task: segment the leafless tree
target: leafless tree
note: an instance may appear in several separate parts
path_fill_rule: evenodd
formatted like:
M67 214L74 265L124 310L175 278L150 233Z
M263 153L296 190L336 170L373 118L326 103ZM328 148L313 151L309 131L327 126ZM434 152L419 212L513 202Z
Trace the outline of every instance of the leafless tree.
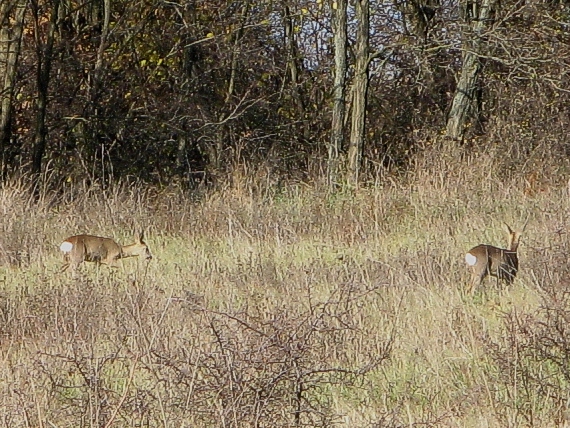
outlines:
M370 21L369 0L355 0L355 15L357 22L357 31L355 51L356 62L355 67L355 72L352 90L352 107L351 130L348 154L348 174L349 182L356 186L358 183L360 173L365 135L366 113L369 79L370 49L369 45L370 27Z
M467 2L462 5L463 17L466 22L462 55L462 63L461 74L459 78L447 120L447 135L455 140L462 139L467 125L470 120L479 121L479 103L482 65L481 56L485 47L485 31L492 26L497 0L483 0L479 1Z
M14 88L16 81L16 76L18 65L18 60L20 53L24 19L25 13L27 9L27 0L13 0L4 2L0 6L0 76L4 76L0 81L0 161L2 165L2 178L5 179L14 151L9 148L12 135L12 123Z
M337 0L335 9L333 7L334 57L335 64L334 69L333 106L332 115L331 137L328 146L328 181L331 189L335 187L338 181L339 165L339 156L344 139L345 105L347 62L347 0Z

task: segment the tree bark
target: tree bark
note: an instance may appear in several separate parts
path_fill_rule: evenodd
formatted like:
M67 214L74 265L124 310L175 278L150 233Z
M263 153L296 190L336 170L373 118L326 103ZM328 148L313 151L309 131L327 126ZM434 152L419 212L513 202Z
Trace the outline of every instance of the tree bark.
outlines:
M298 62L299 52L295 35L295 20L291 13L290 6L284 3L284 20L284 27L285 43L287 54L287 66L290 76L290 85L292 96L298 111L298 115L302 125L302 133L305 140L310 140L310 130L307 121L307 117L306 108L301 90L299 86L299 66ZM287 80L283 78L283 86L280 93L283 94Z
M11 3L4 3L1 8L0 15L0 76L5 76L0 82L0 159L2 166L2 181L6 178L8 167L12 160L16 150L10 148L13 105L14 87L16 79L18 60L20 52L24 18L27 7L27 0L17 0ZM8 17L10 10L16 7L14 23L10 23Z
M238 59L241 53L240 48L241 41L246 23L248 18L250 2L246 0L242 5L240 20L240 26L234 35L234 46L231 54L230 69L230 77L228 82L225 103L228 104L234 94L235 82L238 71Z
M346 75L347 67L346 63L347 25L347 0L337 0L333 15L334 47L334 59L335 63L334 74L333 105L331 131L331 137L328 147L328 158L327 173L329 188L334 191L338 183L339 165L339 156L344 140L344 129L346 82Z
M348 154L348 183L356 187L358 184L362 160L362 155L365 136L366 110L369 78L368 74L370 58L369 57L369 0L355 0L355 16L358 22L357 27L357 36L355 48L355 53L356 59L354 80L352 93L353 101L351 123L351 131Z
M38 5L34 4L35 22L35 32L37 56L37 69L36 73L37 85L37 93L35 129L33 142L32 165L32 171L36 186L36 193L38 189L39 178L42 171L42 161L45 153L47 132L46 118L51 67L53 56L53 48L58 17L59 0L53 0L53 8L50 19L45 43L41 42L40 32L40 17L38 14Z
M493 15L497 0L482 0L478 11L476 2L470 2L466 5L464 13L465 19L471 23L473 32L472 37L466 36L464 42L462 71L457 86L448 117L446 130L447 136L455 140L462 140L470 120L479 121L479 116L477 97L482 66L480 58L483 47L483 32L488 27Z
M338 0L336 3L337 6L333 13L333 23L335 55L334 81L333 96L333 105L331 131L331 137L328 147L328 182L330 190L334 190L338 183L339 163L339 155L343 144L344 138L345 101L346 85L347 61L347 0Z

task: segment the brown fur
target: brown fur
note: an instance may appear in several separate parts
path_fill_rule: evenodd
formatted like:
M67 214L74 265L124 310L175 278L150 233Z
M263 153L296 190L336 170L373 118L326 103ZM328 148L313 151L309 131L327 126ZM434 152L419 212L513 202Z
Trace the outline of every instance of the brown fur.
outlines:
M72 245L71 250L67 252L63 251L66 264L63 269L64 270L70 267L73 273L83 261L94 262L98 264L105 264L109 266L115 266L118 259L135 256L143 256L147 260L151 259L152 255L147 245L143 240L143 234L141 233L133 244L122 246L109 238L100 237L89 235L78 235L67 238L61 245L68 243Z
M513 231L509 226L505 224L507 231L509 235L507 248L504 249L484 244L479 245L471 249L466 255L466 261L469 256L475 257L476 261L470 268L472 273L471 278L470 289L471 295L482 282L486 276L490 275L504 281L510 286L517 274L519 267L518 254L517 252L522 232L526 226L526 222L521 232Z

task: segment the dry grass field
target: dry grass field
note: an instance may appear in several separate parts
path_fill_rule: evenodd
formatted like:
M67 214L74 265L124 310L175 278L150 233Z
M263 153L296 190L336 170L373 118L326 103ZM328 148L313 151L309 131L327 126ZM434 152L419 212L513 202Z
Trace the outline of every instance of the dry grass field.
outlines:
M160 189L125 183L106 190L71 183L62 193L45 192L35 204L23 178L4 185L0 193L0 426L11 427L478 427L565 426L568 418L570 371L569 286L570 210L567 167L545 158L531 159L524 169L511 170L505 157L491 151L462 161L456 154L427 153L407 175L381 178L358 189L330 194L318 183L292 183L284 187L264 185L268 180L236 178L232 185L193 197L173 186ZM63 272L59 245L69 234L88 233L110 237L126 245L143 228L154 257L150 262L125 258L116 269L83 263L76 278ZM488 278L474 296L464 293L469 275L463 259L465 251L479 243L505 246L502 221L519 228L528 215L530 219L519 251L521 271L511 288Z

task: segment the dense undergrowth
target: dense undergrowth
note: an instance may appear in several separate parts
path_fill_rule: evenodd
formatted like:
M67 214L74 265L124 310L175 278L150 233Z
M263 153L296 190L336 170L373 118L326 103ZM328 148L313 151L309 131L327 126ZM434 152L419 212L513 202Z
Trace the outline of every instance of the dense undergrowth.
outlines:
M395 427L406 426L562 426L567 420L570 347L568 299L569 203L566 166L543 157L509 170L507 157L491 150L471 156L435 151L418 156L417 164L406 175L377 177L360 188L330 193L317 182L264 185L245 176L228 186L192 195L175 186L159 188L124 182L108 188L75 184L57 192L44 191L36 203L23 176L5 184L0 191L0 413L2 426L122 426L253 426L262 427L297 426ZM149 263L127 258L117 270L85 263L76 279L62 272L58 244L67 236L79 233L102 234L125 244L142 228L155 258ZM478 242L505 245L501 221L519 227L528 215L530 219L520 250L521 270L512 288L488 279L473 297L464 293L468 276L462 254Z

